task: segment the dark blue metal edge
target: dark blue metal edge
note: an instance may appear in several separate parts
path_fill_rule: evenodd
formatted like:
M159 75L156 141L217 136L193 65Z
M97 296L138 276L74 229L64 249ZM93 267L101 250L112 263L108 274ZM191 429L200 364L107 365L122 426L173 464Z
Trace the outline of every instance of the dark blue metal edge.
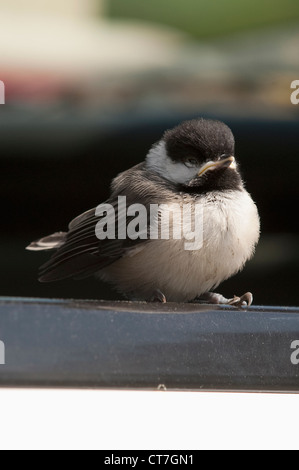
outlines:
M256 306L243 310L227 307L209 306L197 304L160 304L74 300L9 298L2 297L0 301L0 339L5 345L5 365L0 365L0 387L59 387L162 390L206 390L299 392L299 367L293 359L299 356L294 348L294 342L299 340L299 308L284 308Z

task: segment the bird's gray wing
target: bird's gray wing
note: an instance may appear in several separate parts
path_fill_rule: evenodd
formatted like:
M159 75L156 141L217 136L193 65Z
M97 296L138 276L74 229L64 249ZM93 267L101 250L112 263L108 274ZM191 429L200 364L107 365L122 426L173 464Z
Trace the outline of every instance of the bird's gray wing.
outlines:
M102 218L96 215L96 209L93 209L74 220L70 225L70 229L66 236L66 241L55 253L48 262L41 266L39 280L42 282L50 282L68 278L82 278L87 277L95 273L119 259L127 253L138 244L147 242L145 240L117 239L111 239L99 240L96 235L96 227ZM125 224L130 222L133 218L124 219L123 214L118 213L117 201L108 201L104 204L110 204L115 210L115 216L116 222L115 226L116 238L118 231L118 224L117 222L119 214Z
M118 239L118 228L125 223L125 230L133 217L126 217L126 207L135 203L142 204L149 209L149 203L156 203L161 197L161 192L157 186L158 182L148 178L147 174L140 165L124 173L114 180L112 195L103 206L108 204L114 208L115 214L115 230L116 238L100 240L96 235L96 228L102 217L96 214L96 209L89 210L72 221L69 226L69 231L66 235L65 243L58 249L48 262L40 268L39 281L44 282L50 282L70 278L83 278L92 275L121 258L139 245L147 243L147 239L138 238L134 240L127 237L123 239ZM119 210L118 196L127 196L125 210ZM147 218L145 230L149 230L150 222L150 211L147 209Z

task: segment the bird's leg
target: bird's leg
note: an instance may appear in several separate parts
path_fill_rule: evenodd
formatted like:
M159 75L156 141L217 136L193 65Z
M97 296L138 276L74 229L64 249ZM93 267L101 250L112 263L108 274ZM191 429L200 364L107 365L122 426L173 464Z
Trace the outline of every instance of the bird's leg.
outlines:
M240 297L234 296L234 298L230 299L226 299L225 297L220 294L215 293L211 292L207 292L209 293L204 294L196 299L198 301L202 303L217 304L234 306L240 308L240 307L244 307L251 306L253 301L253 295L249 292Z
M152 299L151 297L150 302L156 302L163 303L167 303L167 300L164 294L158 289L156 289L153 294Z

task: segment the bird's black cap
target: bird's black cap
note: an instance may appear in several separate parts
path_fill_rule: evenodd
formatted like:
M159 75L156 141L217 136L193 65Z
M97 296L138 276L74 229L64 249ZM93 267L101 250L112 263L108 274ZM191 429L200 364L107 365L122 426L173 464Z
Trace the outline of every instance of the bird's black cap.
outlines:
M230 156L234 155L235 149L235 142L233 134L229 127L221 121L199 119L185 122L171 130L165 131L164 138L166 145L167 153L172 160L177 161L183 161L187 157L197 159L200 163L205 161L214 160L222 156Z
M186 162L187 159L195 160L200 165L210 161L225 161L230 157L234 156L235 152L235 140L231 129L221 121L213 120L198 119L198 120L187 121L173 129L168 131L164 134L164 138L167 154L174 162ZM202 193L214 191L237 190L242 189L243 182L239 172L236 167L233 169L229 169L229 165L220 165L213 171L207 172L202 176L197 176L187 184L183 185L183 190L192 193Z

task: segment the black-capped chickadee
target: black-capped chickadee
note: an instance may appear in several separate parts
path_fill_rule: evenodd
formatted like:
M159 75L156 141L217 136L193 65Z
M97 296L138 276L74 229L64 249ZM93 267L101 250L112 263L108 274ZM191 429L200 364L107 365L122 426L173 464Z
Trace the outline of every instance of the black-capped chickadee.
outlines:
M238 272L253 255L260 235L260 223L257 208L244 186L235 158L235 141L231 131L223 122L201 119L185 122L171 130L166 131L161 140L149 151L144 162L122 173L113 180L110 199L104 204L81 215L71 222L67 233L59 232L32 243L27 249L35 251L56 250L50 260L41 267L39 280L44 283L70 278L79 279L94 275L110 283L127 298L135 300L185 302L197 300L208 303L218 303L239 306L252 305L252 293L228 299L212 291L222 282ZM168 234L176 226L177 232L165 237L161 236L161 219L169 221ZM143 218L133 219L140 207L144 208L145 226L141 227ZM196 238L197 244L190 245L190 233ZM154 225L157 231L151 231Z

